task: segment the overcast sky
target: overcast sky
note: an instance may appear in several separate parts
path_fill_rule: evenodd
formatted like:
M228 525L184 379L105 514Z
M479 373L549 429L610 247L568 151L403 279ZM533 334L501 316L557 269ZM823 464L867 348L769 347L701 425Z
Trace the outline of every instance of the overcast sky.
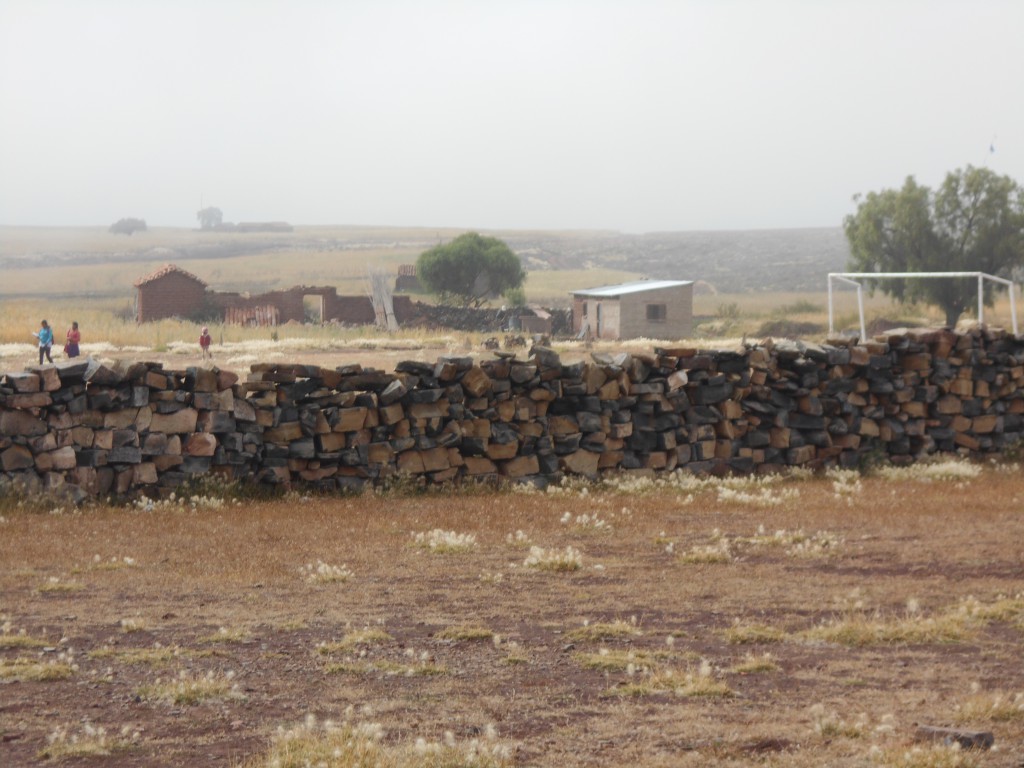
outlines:
M296 224L415 225L478 228L603 228L630 232L837 226L853 209L852 194L899 185L908 174L933 187L955 168L983 164L1024 184L1024 3L1017 0L805 0L636 0L376 1L314 0L0 0L0 225L107 225L124 216L144 217L151 226L195 226L199 203L221 207L226 221L286 220Z

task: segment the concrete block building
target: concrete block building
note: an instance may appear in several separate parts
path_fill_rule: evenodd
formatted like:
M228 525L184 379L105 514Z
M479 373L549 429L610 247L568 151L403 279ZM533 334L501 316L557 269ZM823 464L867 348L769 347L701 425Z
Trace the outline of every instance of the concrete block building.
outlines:
M693 336L693 281L663 280L651 280L573 291L573 330L576 335L598 339L619 340L635 338L680 339Z

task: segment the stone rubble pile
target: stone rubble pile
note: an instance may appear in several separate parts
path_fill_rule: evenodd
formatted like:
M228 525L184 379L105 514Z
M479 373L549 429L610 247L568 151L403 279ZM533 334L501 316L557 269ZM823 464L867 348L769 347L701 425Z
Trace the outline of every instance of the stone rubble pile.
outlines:
M994 453L1018 444L1024 432L1024 341L997 329L980 328L964 333L931 329L895 330L866 343L841 338L822 344L770 340L733 350L657 349L651 354L593 354L590 362L563 364L553 350L537 346L520 357L498 352L492 360L445 356L434 363L407 361L390 373L351 365L332 370L308 365L256 364L243 382L234 372L195 367L170 371L153 362L103 364L95 360L40 367L0 376L0 467L5 478L30 488L67 489L77 499L109 495L166 494L187 480L211 474L258 483L305 484L322 489L358 490L401 474L433 482L501 479L545 485L568 475L598 476L606 472L659 473L679 468L698 473L763 472L795 467L857 466L869 452L903 464L937 452Z

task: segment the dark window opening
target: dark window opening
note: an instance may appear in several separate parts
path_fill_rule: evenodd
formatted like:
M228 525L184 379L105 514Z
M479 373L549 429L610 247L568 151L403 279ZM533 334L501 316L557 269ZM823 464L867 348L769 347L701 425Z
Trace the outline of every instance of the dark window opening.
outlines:
M665 304L648 304L646 307L646 314L648 322L665 322L667 317L667 308Z

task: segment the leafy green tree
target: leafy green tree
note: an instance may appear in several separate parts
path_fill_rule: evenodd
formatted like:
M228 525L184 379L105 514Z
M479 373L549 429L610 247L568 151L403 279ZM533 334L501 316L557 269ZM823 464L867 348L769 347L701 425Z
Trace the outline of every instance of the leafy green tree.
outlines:
M949 173L940 188L935 193L909 176L900 190L889 189L854 197L858 210L844 219L844 230L851 249L850 270L860 272L944 272L975 271L1004 276L1024 261L1024 190L1009 177L997 175L990 169L969 167ZM895 279L876 282L879 288L899 301L924 301L938 306L945 312L947 325L954 326L961 313L977 303L977 281L970 278L950 279ZM991 283L985 283L985 304L992 304Z
M491 298L522 286L526 276L519 259L505 243L497 238L482 236L475 232L468 232L445 244L436 246L418 256L416 268L419 279L428 290L437 295L442 303L479 307Z
M147 225L145 220L136 218L122 218L111 225L108 229L109 233L131 235L137 231L147 231Z

